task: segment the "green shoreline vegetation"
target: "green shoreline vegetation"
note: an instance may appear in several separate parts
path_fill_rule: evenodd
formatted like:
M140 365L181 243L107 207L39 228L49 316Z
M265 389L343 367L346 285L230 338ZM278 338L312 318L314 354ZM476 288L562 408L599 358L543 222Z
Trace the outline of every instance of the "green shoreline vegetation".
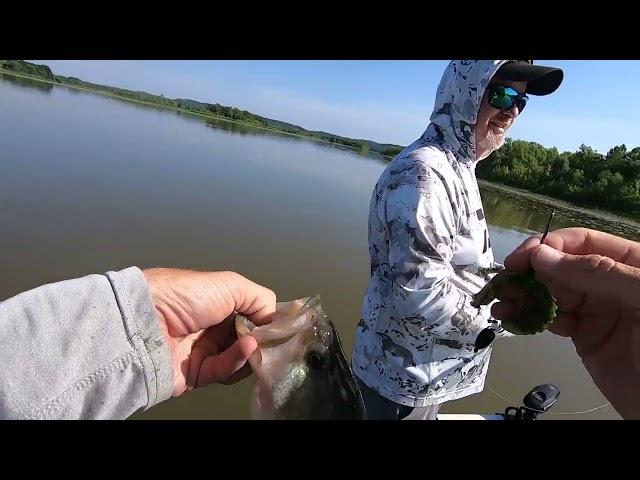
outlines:
M625 145L615 146L604 155L583 144L576 152L559 152L555 147L547 148L535 142L507 139L504 146L478 165L476 172L482 184L521 197L531 193L539 201L546 201L538 196L548 197L547 202L560 201L561 208L588 208L620 214L630 220L640 220L640 146L628 151ZM201 102L189 99L172 99L139 91L135 91L86 82L77 78L55 75L48 66L17 60L0 60L0 73L23 77L118 98L129 101L167 108L214 119L220 119L271 131L357 150L364 154L373 154L383 156L387 162L404 148L398 145L382 144L368 140L350 138L319 131L309 131L299 126L260 116L237 108ZM607 217L599 213L600 218ZM569 203L562 207L562 202Z
M299 126L253 114L249 112L232 107L228 107L217 104L204 103L189 99L170 99L163 96L87 82L74 77L67 77L53 74L48 66L35 64L18 60L0 60L0 73L13 75L36 80L55 85L65 86L139 103L163 107L209 118L220 119L285 134L357 150L364 154L377 154L391 159L405 147L391 144L382 144L367 140L353 139L319 131L309 131Z

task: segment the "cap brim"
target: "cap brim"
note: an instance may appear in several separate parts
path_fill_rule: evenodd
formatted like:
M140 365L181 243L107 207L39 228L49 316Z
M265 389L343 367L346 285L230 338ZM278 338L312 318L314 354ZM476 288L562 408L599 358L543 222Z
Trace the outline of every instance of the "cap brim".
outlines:
M518 81L527 82L526 93L531 95L542 96L550 94L557 90L563 80L563 71L559 68L520 63L507 63L498 70L497 75L501 78L512 81Z

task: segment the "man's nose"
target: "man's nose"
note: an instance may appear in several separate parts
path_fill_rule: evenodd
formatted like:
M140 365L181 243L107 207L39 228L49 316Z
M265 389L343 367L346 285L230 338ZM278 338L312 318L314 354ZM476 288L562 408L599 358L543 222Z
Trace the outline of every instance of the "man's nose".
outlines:
M515 119L519 114L520 113L516 103L508 110L505 110L504 113L510 117L510 118Z

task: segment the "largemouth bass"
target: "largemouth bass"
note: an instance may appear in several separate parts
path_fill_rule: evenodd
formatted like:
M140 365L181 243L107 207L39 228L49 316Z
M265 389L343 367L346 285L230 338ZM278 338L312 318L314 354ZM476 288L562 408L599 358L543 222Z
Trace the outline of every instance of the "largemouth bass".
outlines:
M251 402L252 419L365 419L365 409L361 393L343 349L336 328L322 309L319 296L315 296L278 304L271 324L256 326L241 314L236 317L236 328L238 336L251 335L255 337L259 346L249 360L256 379Z

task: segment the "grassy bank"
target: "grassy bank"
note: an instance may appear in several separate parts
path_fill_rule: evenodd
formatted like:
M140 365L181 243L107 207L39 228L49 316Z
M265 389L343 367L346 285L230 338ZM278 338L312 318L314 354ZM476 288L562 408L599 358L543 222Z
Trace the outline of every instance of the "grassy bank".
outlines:
M534 208L544 207L549 210L554 209L575 224L583 227L601 230L633 240L640 240L640 223L634 218L620 215L608 211L584 208L565 201L500 184L478 179L479 184L481 188L497 192L501 195L512 198L520 202L529 204Z

